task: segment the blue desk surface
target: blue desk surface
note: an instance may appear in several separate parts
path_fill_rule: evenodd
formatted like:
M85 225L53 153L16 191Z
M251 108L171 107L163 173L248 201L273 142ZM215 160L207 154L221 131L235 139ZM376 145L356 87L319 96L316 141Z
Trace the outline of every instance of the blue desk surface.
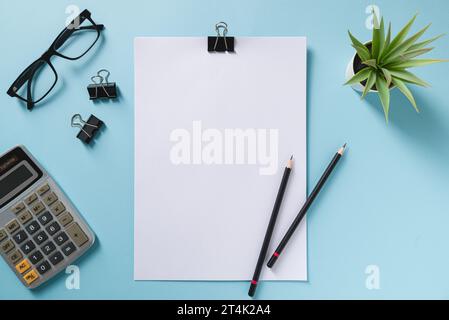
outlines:
M214 24L222 20L228 22L231 34L245 36L307 36L309 45L308 116L308 187L313 186L338 146L346 141L350 146L347 155L311 210L308 222L309 282L262 283L257 297L262 299L395 298L449 298L449 148L448 63L419 69L418 74L433 84L431 89L413 89L423 113L417 115L407 101L397 93L393 94L390 125L386 125L376 95L363 102L351 88L342 86L346 66L353 53L348 41L347 30L351 29L358 37L369 40L370 33L365 26L367 0L326 1L187 0L134 1L0 1L0 55L0 151L24 143L52 174L78 207L98 235L99 246L77 264L81 271L81 290L66 290L64 274L40 290L29 291L22 286L4 262L0 262L0 299L89 299L93 298L180 299L247 299L248 282L134 282L133 276L133 37L138 36L206 36L212 33ZM53 59L60 76L59 92L31 113L20 103L4 93L20 71L46 49L63 26L68 15L64 10L71 4L90 9L95 20L107 26L100 44L82 60L71 62ZM447 17L449 2L445 0L376 0L386 20L392 20L396 32L416 12L420 13L415 29L433 21L429 36L449 32ZM119 102L94 104L89 101L85 91L91 75L101 68L107 68L119 86L121 95ZM73 113L95 114L106 122L107 127L94 147L86 147L75 138L77 131L68 124ZM365 285L367 265L377 265L380 271L380 290L368 290ZM449 37L436 42L434 57L449 58Z

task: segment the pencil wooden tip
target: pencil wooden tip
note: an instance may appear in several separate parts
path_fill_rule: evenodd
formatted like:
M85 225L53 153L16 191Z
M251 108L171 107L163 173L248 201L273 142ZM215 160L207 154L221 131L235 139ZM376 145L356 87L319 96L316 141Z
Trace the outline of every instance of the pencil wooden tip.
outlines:
M288 160L287 164L287 168L291 169L293 165L293 154L289 160Z
M347 146L347 143L346 143L339 149L338 153L341 155L343 155Z

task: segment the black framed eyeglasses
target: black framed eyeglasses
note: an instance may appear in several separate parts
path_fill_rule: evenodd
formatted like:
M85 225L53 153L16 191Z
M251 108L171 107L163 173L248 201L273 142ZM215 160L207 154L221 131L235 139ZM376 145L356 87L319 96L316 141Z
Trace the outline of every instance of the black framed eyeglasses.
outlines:
M91 13L87 10L83 10L56 38L48 50L44 54L25 69L13 83L6 93L10 96L18 98L26 102L28 110L32 110L35 104L43 100L52 90L55 86L58 80L58 75L50 60L54 55L69 60L77 60L84 56L95 44L98 40L100 36L100 32L104 29L104 25L95 23L91 17Z

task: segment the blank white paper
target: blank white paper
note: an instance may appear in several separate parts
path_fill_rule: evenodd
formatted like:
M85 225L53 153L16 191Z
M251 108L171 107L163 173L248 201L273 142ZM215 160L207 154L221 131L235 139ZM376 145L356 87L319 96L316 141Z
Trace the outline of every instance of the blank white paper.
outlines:
M294 154L295 163L267 255L267 260L298 213L306 197L306 39L301 37L260 37L236 38L235 53L207 53L207 39L203 37L140 37L135 39L135 177L134 280L249 280L252 276L287 160ZM273 269L263 268L261 280L307 280L307 266L306 223L305 218ZM237 134L247 134L245 140L235 141ZM269 152L269 147L275 150L277 140L277 152ZM249 152L242 155L242 147ZM269 155L264 158L258 152Z

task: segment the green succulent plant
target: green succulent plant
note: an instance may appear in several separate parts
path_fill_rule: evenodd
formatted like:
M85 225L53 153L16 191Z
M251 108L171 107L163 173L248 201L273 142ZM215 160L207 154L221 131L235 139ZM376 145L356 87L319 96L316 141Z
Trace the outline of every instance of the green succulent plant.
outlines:
M417 16L416 14L393 39L392 37L391 22L386 33L383 17L380 22L374 12L374 25L372 39L370 43L364 44L358 40L348 31L353 46L364 67L353 76L345 85L352 85L364 82L365 86L362 96L362 100L372 89L377 90L382 105L386 120L388 122L389 111L390 107L390 88L397 87L410 102L417 112L420 112L412 93L408 87L411 84L426 87L430 85L407 70L410 68L417 67L445 61L448 60L432 59L415 59L418 57L429 52L435 48L428 47L428 45L443 36L443 34L424 41L418 42L418 41L430 26L430 24L415 34L407 38L408 34Z

